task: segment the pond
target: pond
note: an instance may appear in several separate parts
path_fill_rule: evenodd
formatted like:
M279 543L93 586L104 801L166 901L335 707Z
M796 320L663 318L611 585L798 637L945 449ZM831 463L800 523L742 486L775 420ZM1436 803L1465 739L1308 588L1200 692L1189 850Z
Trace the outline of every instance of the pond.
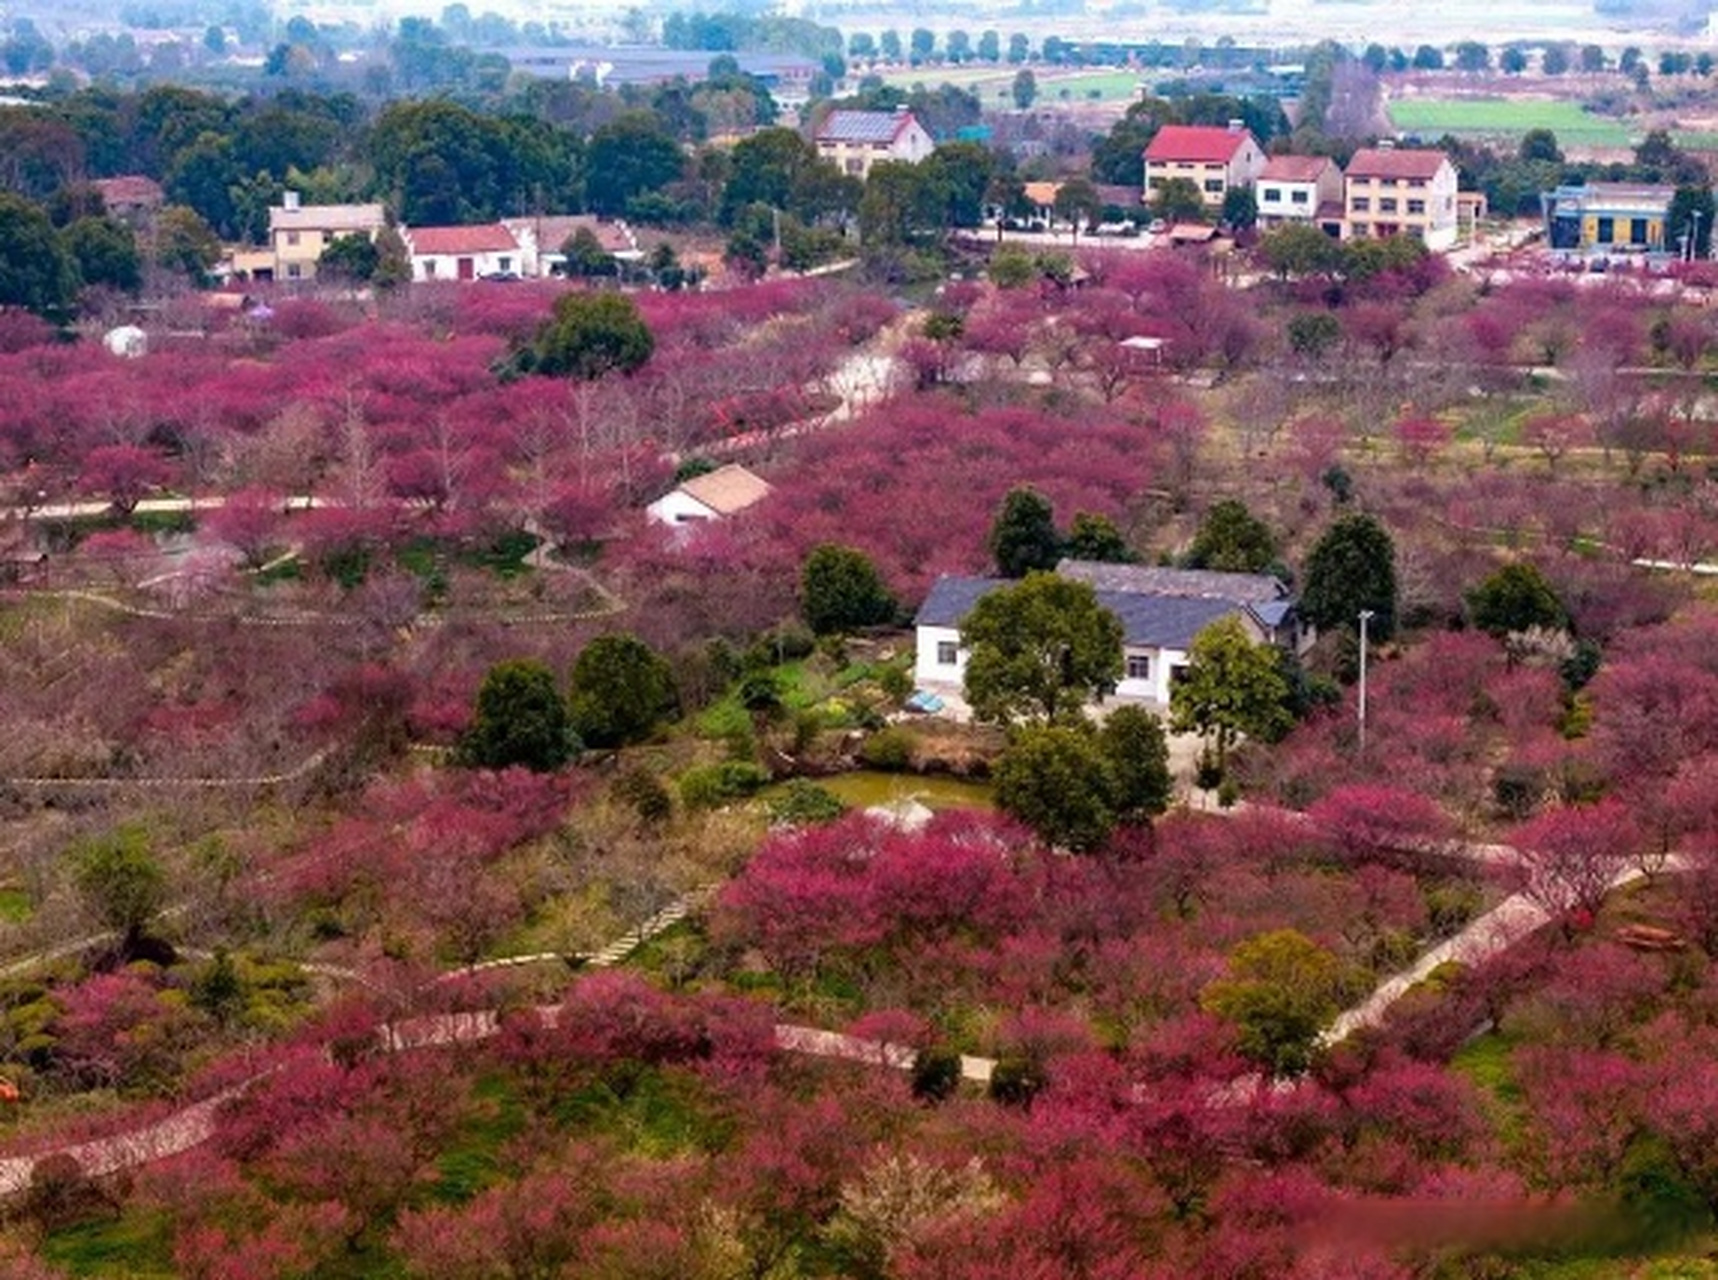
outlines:
M855 809L915 800L933 810L964 808L990 809L995 806L990 784L943 775L923 775L865 770L859 770L814 780L817 785L830 792ZM772 793L766 790L763 794L766 798Z

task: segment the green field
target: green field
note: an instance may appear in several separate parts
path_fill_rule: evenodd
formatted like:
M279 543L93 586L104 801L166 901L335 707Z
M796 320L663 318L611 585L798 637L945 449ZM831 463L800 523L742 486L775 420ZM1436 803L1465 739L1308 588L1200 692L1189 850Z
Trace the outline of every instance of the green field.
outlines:
M1128 102L1137 97L1141 78L1136 72L1111 70L1061 74L1038 67L1033 67L1038 87L1038 106L1048 106L1060 102ZM987 106L1012 103L1012 86L1018 67L986 65L982 66L902 68L879 73L885 83L905 88L918 84L931 88L946 83L976 93Z
M1447 133L1488 138L1517 138L1530 129L1551 129L1563 146L1625 147L1631 144L1630 131L1622 122L1590 114L1574 102L1506 99L1455 99L1413 98L1391 101L1387 107L1392 124L1400 131L1434 137Z

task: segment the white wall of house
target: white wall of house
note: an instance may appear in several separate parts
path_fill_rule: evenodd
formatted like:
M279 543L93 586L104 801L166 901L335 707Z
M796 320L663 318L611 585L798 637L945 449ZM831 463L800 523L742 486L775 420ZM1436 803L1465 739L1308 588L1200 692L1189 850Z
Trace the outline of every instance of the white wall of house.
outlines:
M1188 662L1187 654L1183 650L1148 647L1127 647L1124 653L1124 677L1118 684L1114 696L1118 701L1147 702L1167 706L1174 672ZM959 689L963 686L968 654L961 644L958 628L922 625L916 628L914 677L915 687L930 689Z
M647 506L646 512L649 519L662 524L673 526L703 522L719 519L718 513L682 490L675 489Z
M959 630L953 627L919 626L916 630L916 645L914 675L915 686L925 688L959 688L963 686L968 652L959 644Z
M413 254L411 258L412 276L415 281L438 280L470 280L504 272L523 274L524 256L519 249L452 254Z

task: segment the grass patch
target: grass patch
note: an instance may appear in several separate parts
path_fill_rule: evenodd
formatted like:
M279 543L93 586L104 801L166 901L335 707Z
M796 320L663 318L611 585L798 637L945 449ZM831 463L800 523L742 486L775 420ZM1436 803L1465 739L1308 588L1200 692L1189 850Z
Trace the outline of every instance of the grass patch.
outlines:
M1392 124L1401 131L1435 137L1448 132L1459 136L1516 139L1531 129L1551 129L1563 146L1625 147L1631 144L1630 131L1620 122L1595 115L1573 102L1518 99L1447 99L1414 97L1394 100L1387 105Z
M522 1132L526 1122L525 1110L508 1082L498 1075L480 1079L475 1089L479 1111L459 1129L437 1163L439 1177L430 1190L430 1198L441 1203L461 1203L517 1172L504 1164L500 1153L507 1142Z
M28 894L22 890L14 887L0 888L0 920L6 923L17 924L28 920L33 913L33 906Z
M88 1222L50 1234L40 1249L45 1260L78 1276L109 1276L132 1280L172 1280L179 1275L173 1260L171 1224L167 1214L132 1212L115 1219Z
M170 534L188 534L196 530L196 518L190 510L180 511L169 511L133 512L127 522L134 531L147 535Z
M628 1149L656 1160L688 1152L717 1153L731 1137L732 1124L708 1108L701 1083L689 1073L642 1068L615 1086L600 1081L566 1094L556 1107L556 1119L572 1132L600 1132L620 1139Z

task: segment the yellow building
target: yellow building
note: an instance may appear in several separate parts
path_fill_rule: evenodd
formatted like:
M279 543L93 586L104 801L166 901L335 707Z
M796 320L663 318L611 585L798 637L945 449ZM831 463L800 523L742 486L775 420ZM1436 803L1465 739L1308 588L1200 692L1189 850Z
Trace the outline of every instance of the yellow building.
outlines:
M1597 183L1562 187L1541 195L1549 247L1555 250L1599 255L1613 253L1662 253L1682 248L1667 242L1667 226L1674 190L1671 186L1618 183Z
M292 281L314 279L321 253L339 236L359 234L373 240L386 224L384 207L380 204L303 205L297 192L285 192L283 205L270 208L270 245L274 258L274 280Z

